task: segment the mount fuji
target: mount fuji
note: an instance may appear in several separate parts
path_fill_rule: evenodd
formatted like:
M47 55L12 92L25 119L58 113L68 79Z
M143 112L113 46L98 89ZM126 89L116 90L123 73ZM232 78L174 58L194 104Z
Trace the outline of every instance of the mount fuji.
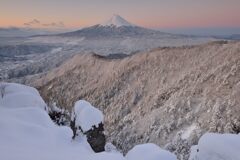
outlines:
M116 15L114 15L107 21L99 25L104 26L110 26L114 27L115 25L115 27L128 26L136 26L132 24L127 21L118 15L114 14Z
M165 33L158 31L145 28L135 25L129 22L120 16L118 15L113 15L110 19L105 22L96 25L72 32L61 34L59 35L64 36L82 36L86 38L97 38L95 37L102 38L118 38L135 37L140 38L138 37L161 38L171 36L177 36L171 34Z
M49 42L58 44L62 44L64 47L60 46L64 49L67 48L67 52L71 50L78 53L81 52L93 52L101 55L120 54L130 54L150 50L155 48L168 46L172 46L193 45L208 42L213 38L205 37L201 37L181 35L172 34L159 31L142 27L129 22L120 16L118 15L113 15L110 19L104 22L88 27L76 31L47 36L39 36L31 38L30 41L41 43Z

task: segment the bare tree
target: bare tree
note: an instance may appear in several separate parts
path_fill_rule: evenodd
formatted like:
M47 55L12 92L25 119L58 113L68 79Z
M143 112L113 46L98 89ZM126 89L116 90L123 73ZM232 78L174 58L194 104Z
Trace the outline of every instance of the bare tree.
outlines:
M3 99L5 93L5 89L7 85L3 83L0 83L0 94Z

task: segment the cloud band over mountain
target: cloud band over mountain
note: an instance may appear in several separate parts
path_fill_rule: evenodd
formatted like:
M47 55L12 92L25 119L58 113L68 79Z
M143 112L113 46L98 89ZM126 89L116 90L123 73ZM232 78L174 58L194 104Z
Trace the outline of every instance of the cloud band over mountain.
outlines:
M40 21L36 19L32 19L34 20L24 23L25 26L29 26L38 25L40 24Z
M49 27L60 28L64 28L65 26L65 25L62 21L56 22L46 23L42 23L38 20L36 19L31 20L33 21L26 22L23 24L24 26L29 27Z

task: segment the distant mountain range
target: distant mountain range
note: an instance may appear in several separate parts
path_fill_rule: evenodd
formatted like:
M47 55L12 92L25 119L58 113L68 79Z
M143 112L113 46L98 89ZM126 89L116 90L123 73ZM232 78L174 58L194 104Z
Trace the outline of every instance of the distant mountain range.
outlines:
M109 20L100 24L96 24L96 25L84 28L83 29L72 32L60 34L58 35L65 36L72 36L74 37L79 36L87 38L104 38L109 37L113 38L132 37L137 37L137 38L141 37L150 38L165 38L169 37L170 38L183 38L183 36L181 35L176 35L162 32L155 30L144 28L133 24L124 19L118 15L113 15Z
M12 27L2 28L4 27L0 28L0 37L26 37L36 35L43 35L56 34L64 32L66 32L66 29L53 29L55 30L51 29L52 30L48 29L32 28L26 28Z
M219 39L233 40L240 40L240 34L232 34L232 35L218 36L214 36L214 38Z

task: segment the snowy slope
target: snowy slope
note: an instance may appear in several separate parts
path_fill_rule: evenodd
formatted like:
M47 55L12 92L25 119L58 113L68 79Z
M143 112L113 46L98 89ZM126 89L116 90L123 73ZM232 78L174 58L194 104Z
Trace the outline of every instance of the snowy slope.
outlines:
M0 94L2 98L0 102L0 106L11 108L21 108L37 106L42 109L45 109L46 105L42 98L40 96L37 90L30 87L17 84L14 84L8 85L8 83L1 83L0 90Z
M80 160L78 159L87 160L161 160L176 160L176 156L169 152L161 149L157 145L149 143L135 146L127 153L125 157L116 150L109 150L108 152L94 153L87 142L85 137L81 136L75 141L72 140L72 130L68 127L60 127L54 124L43 107L44 102L42 103L37 103L42 100L42 99L36 89L22 85L9 83L0 83L0 133L0 160L70 160ZM240 135L226 134L218 134L208 133L201 138L197 146L193 146L190 160L240 160ZM87 101L78 101L75 106L80 113L87 108L91 111L93 107ZM33 97L21 97L22 94L27 95L33 95ZM12 97L12 99L8 99L8 97ZM29 105L30 100L32 103ZM15 99L19 99L16 102ZM25 106L24 102L27 102Z
M41 92L46 101L50 102L54 100L59 106L69 106L75 102L79 97L86 99L96 106L100 107L105 115L105 127L109 134L107 136L112 141L116 141L115 145L123 150L125 153L135 145L141 143L154 142L161 146L165 146L179 155L188 155L188 151L191 145L196 143L202 135L206 132L237 133L236 127L231 126L240 126L240 121L239 117L240 91L240 56L239 52L240 46L239 42L217 42L204 45L192 47L162 48L141 54L137 54L121 59L112 59L103 58L88 54L76 56L60 67L50 73L39 82ZM59 92L64 92L60 96Z
M135 146L134 148L130 150L126 156L127 159L136 160L176 160L176 156L172 154L168 151L160 149L157 145L149 143L148 144L144 144Z
M87 142L84 136L79 137L76 141L72 141L72 130L68 127L59 127L54 124L43 107L43 104L45 104L36 89L22 85L9 83L0 83L0 132L0 160L5 160L79 160L136 160L132 158L126 158L118 152L108 152L94 153L93 151ZM21 95L29 95L23 98ZM168 152L169 157L173 155ZM83 109L90 108L85 106ZM40 100L43 103L39 103Z
M206 134L201 137L197 146L192 147L192 151L191 153L190 160L240 160L240 135L228 134L219 134L210 133Z

